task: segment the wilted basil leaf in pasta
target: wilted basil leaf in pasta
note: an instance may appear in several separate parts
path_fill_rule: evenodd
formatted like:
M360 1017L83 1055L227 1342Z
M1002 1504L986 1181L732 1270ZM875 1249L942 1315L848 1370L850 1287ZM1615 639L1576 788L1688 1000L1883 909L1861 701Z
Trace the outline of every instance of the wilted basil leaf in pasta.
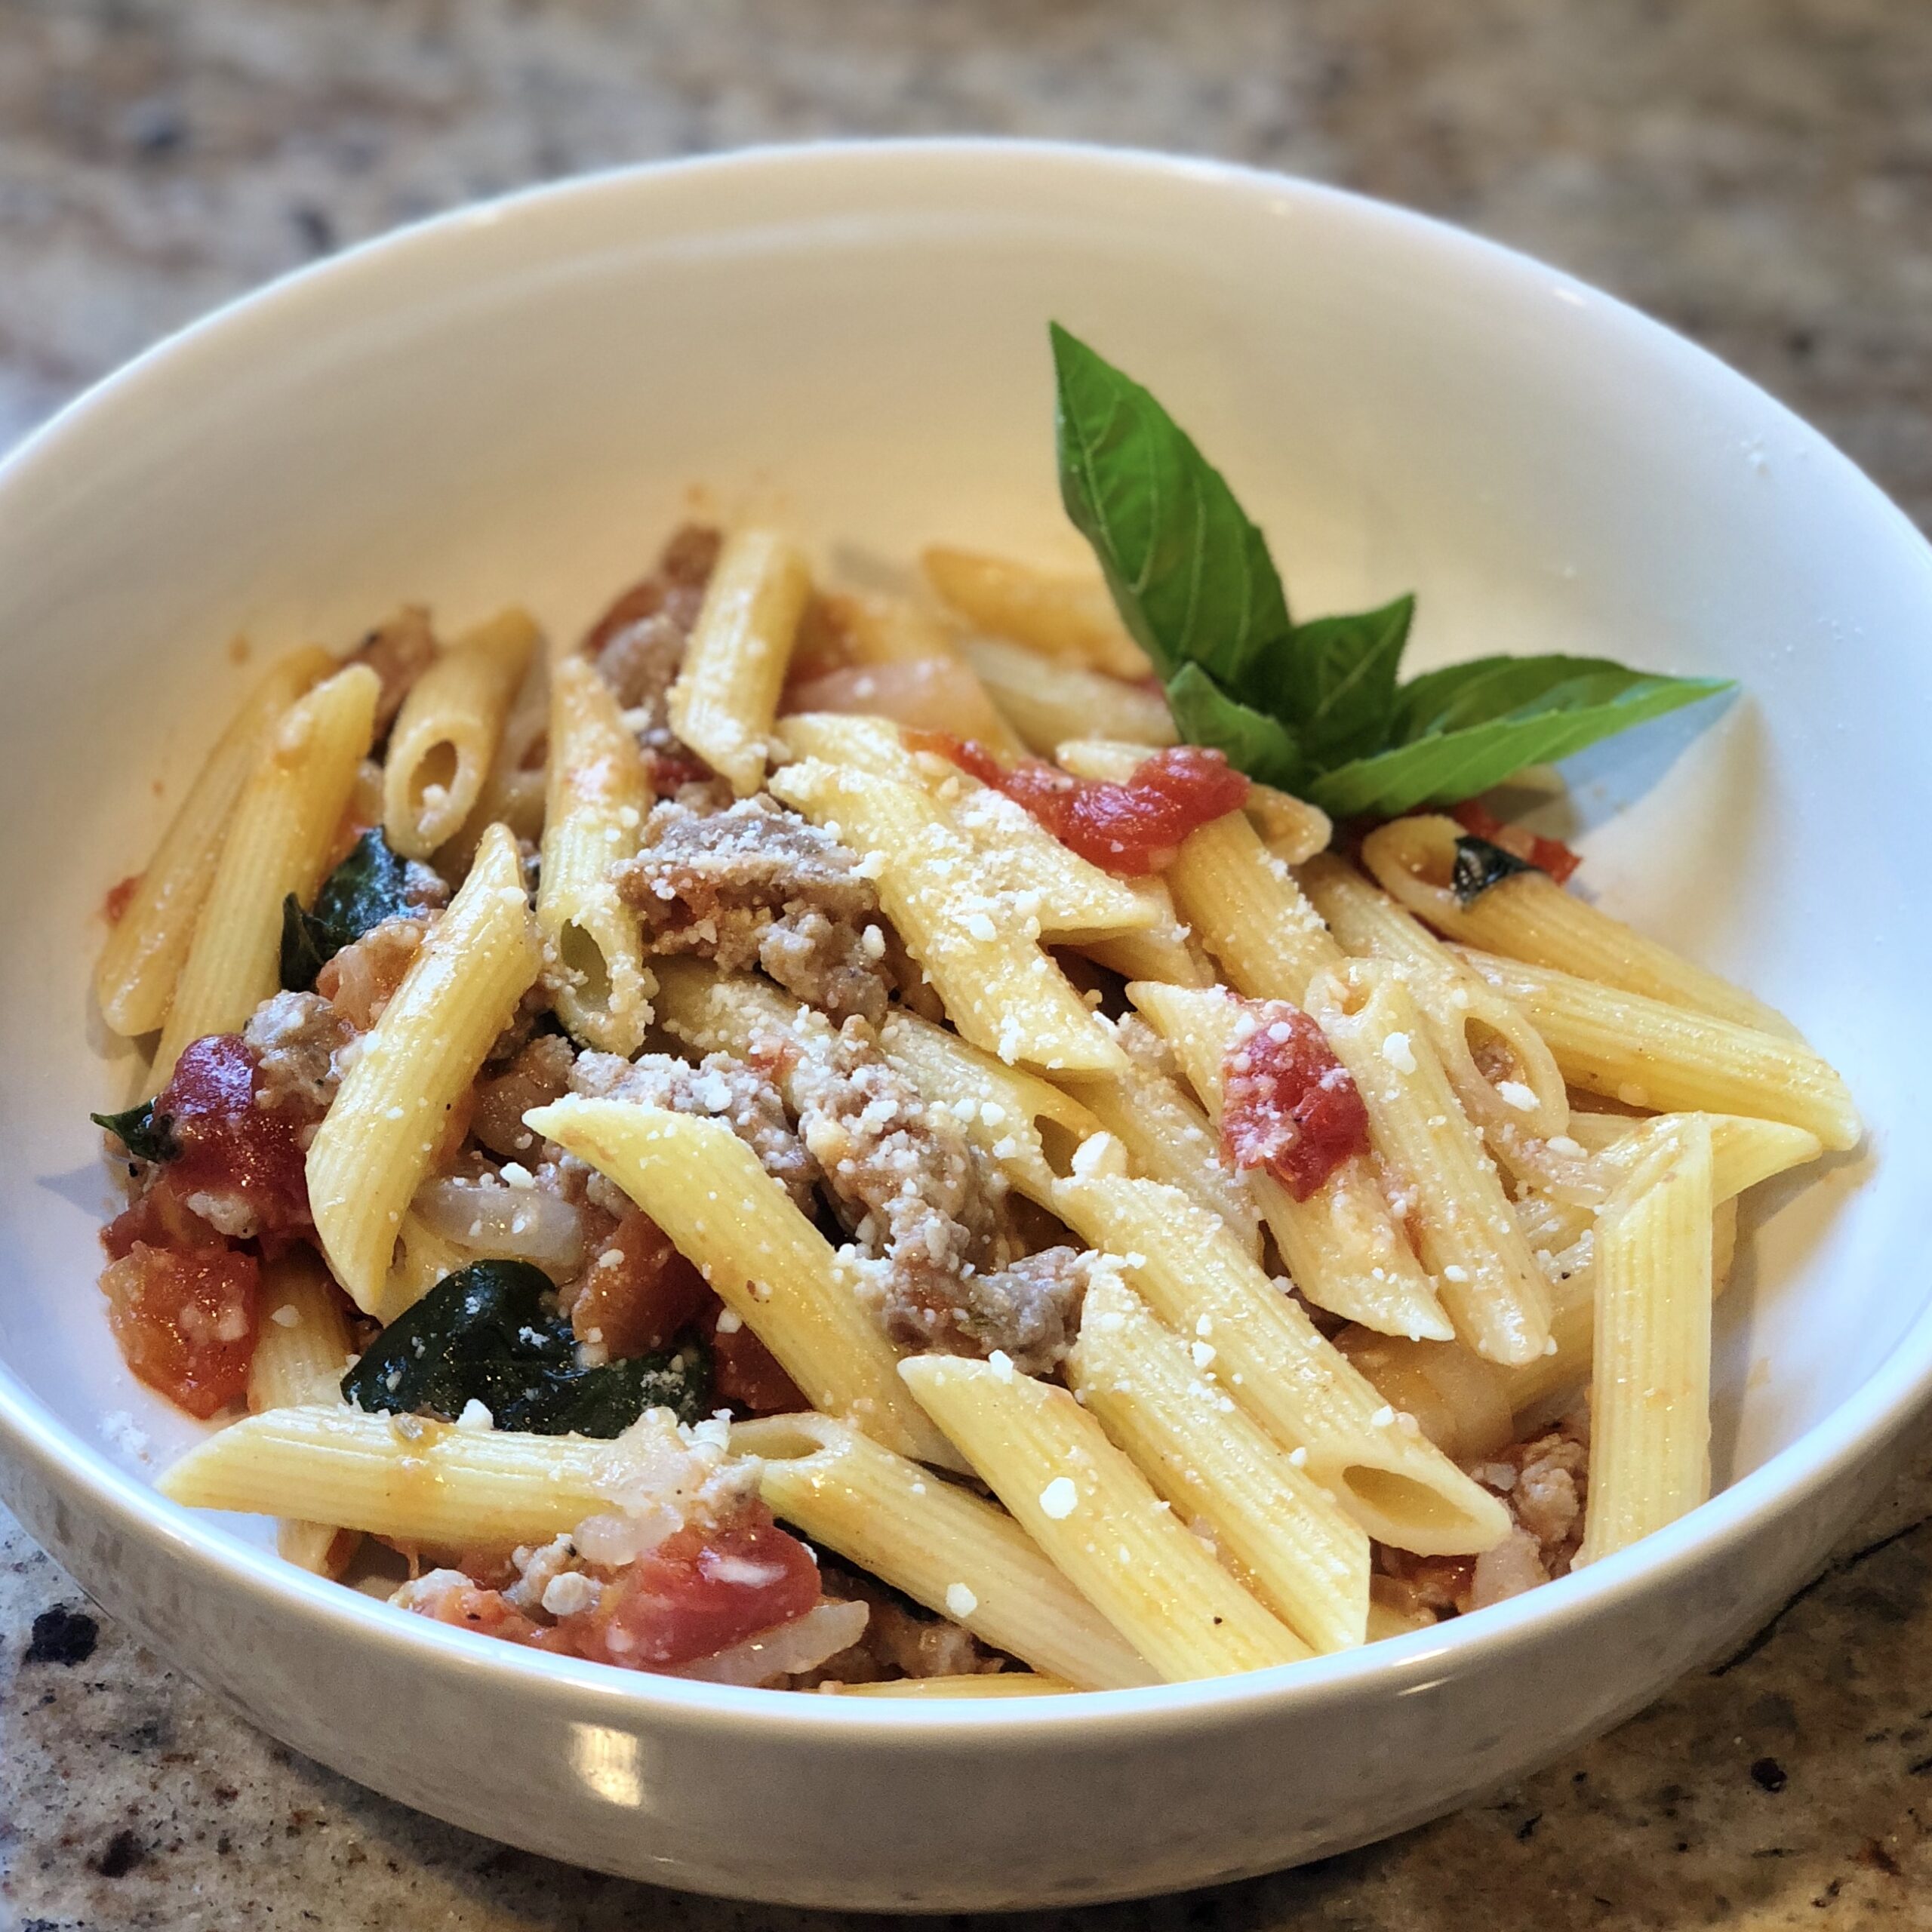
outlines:
M280 979L286 991L312 991L319 969L330 958L387 919L414 910L407 891L407 863L389 848L380 828L370 828L324 882L312 910L305 911L292 894L284 902Z
M116 1114L90 1113L93 1123L118 1137L131 1157L158 1163L173 1158L180 1152L173 1134L171 1117L156 1111L153 1101L148 1101Z

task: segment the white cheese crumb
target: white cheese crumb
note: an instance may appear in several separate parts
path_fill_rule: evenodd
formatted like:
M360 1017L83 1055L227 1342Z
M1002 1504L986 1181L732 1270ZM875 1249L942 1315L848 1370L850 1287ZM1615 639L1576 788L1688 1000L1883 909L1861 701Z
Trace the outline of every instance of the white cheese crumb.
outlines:
M1381 1051L1384 1060L1398 1072L1405 1075L1415 1073L1417 1066L1408 1034L1398 1031L1390 1033L1383 1041Z
M494 1429L494 1416L488 1407L478 1399L472 1397L467 1401L457 1420L457 1427L474 1431L488 1431Z
M861 933L860 943L861 949L869 958L877 960L883 957L886 949L884 936L880 928L875 924L868 924Z
M720 1313L715 1325L715 1333L728 1334L738 1333L743 1326L742 1319L737 1312L728 1309Z
M1129 1250L1122 1258L1124 1266L1131 1269L1144 1269L1147 1266L1147 1257L1138 1251Z
M279 1327L285 1328L292 1328L300 1324L300 1313L292 1304L285 1304L273 1311L269 1318Z
M1078 1492L1072 1479L1063 1475L1051 1480L1039 1494L1038 1503L1042 1512L1051 1520L1062 1521L1071 1515L1078 1503Z
M136 1423L130 1411L120 1409L102 1417L99 1424L100 1432L107 1444L132 1461L145 1463L150 1459L151 1439Z
M1124 1175L1126 1170L1125 1149L1115 1137L1103 1131L1091 1135L1080 1143L1072 1158L1071 1169L1075 1177L1084 1179Z
M1395 1413L1392 1405L1386 1404L1373 1414L1370 1419L1371 1426L1379 1428L1393 1427L1395 1420Z
M529 1169L517 1161L509 1161L504 1163L500 1171L501 1180L511 1188L525 1190L534 1189L536 1186L535 1176Z
M1566 1158L1581 1158L1586 1152L1583 1146L1567 1134L1550 1137L1546 1144L1552 1152Z
M985 912L974 912L966 921L967 931L972 938L983 943L991 943L997 938L997 930L991 918Z
M1497 1083L1495 1090L1498 1096L1506 1104L1518 1111L1528 1112L1534 1110L1537 1104L1537 1097L1534 1090L1525 1084L1517 1081L1505 1079Z
M1450 1263L1444 1266L1441 1272L1443 1278L1445 1281L1458 1284L1466 1283L1470 1278L1468 1270L1458 1264Z
M996 1101L987 1100L981 1103L979 1109L979 1117L983 1124L989 1128L996 1128L1005 1120L1005 1109Z
M581 1572L566 1571L555 1575L546 1586L541 1600L543 1609L554 1617L569 1617L589 1609L601 1594L598 1583Z
M1003 1383L1010 1383L1014 1380L1014 1369L1011 1357L1003 1350L994 1349L988 1358L989 1366L996 1379Z
M1634 1107L1646 1107L1649 1103L1647 1089L1638 1083L1627 1082L1619 1084L1616 1097L1621 1103Z
M1543 1352L1546 1356L1558 1354L1558 1344L1555 1336L1547 1338Z
M973 1614L978 1607L978 1600L974 1592L963 1583L955 1582L947 1586L944 1599L947 1613L955 1620L962 1620Z
M1190 1352L1196 1367L1205 1370L1216 1358L1217 1351L1211 1344L1204 1341L1197 1340L1190 1345Z
M1289 1453L1288 1460L1291 1465L1299 1469L1306 1469L1309 1460L1309 1454L1305 1446L1298 1446Z

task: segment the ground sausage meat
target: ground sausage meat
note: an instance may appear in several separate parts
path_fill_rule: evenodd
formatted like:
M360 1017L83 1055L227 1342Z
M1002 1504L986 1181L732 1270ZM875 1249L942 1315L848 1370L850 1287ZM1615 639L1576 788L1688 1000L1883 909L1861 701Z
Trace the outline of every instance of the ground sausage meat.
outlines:
M263 1106L293 1112L312 1123L319 1122L334 1098L340 1077L334 1060L338 1051L355 1037L354 1031L318 993L285 992L273 995L258 1008L245 1026L242 1037L259 1056L256 1077L256 1097Z
M697 954L732 972L758 965L796 996L838 1020L855 1014L876 1023L884 1016L888 989L884 965L886 948L872 881L859 872L854 854L810 822L761 795L709 814L669 800L656 806L645 823L639 853L614 873L620 894L639 912L656 952Z
M819 1164L836 1209L866 1260L861 1273L890 1337L905 1348L984 1355L1002 1350L1026 1373L1048 1371L1065 1355L1086 1283L1086 1257L1066 1247L1014 1260L1004 1229L1004 1177L978 1153L949 1109L928 1103L880 1053L865 1023L850 1020L838 1034L811 1041L792 1068L789 1090L806 1147Z
M697 619L721 543L719 532L707 527L688 524L673 534L651 574L623 592L594 626L585 641L601 675L625 710L643 714L633 721L644 743L654 749L670 744L665 697L681 664L687 641Z
M791 1687L807 1690L823 1683L857 1684L902 1678L986 1674L1001 1669L1003 1660L957 1623L930 1614L867 1576L821 1561L821 1587L828 1600L864 1602L871 1613L860 1641L833 1656L815 1672L794 1678Z
M758 1156L764 1170L785 1186L803 1212L811 1214L817 1165L789 1124L782 1097L764 1069L724 1054L712 1054L695 1067L668 1055L645 1054L633 1063L609 1053L586 1053L579 1057L570 1074L570 1090L575 1094L622 1100L725 1121Z
M524 1113L558 1099L568 1091L574 1057L570 1042L561 1035L545 1034L531 1040L499 1073L478 1080L470 1131L483 1146L506 1159L525 1160L537 1145L537 1137L524 1124Z

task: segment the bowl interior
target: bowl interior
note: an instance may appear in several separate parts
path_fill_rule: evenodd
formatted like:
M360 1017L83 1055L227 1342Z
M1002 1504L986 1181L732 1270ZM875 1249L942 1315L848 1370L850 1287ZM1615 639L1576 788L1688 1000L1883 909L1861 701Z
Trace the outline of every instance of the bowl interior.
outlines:
M1151 384L1197 436L1269 532L1292 601L1305 615L1419 592L1415 665L1491 651L1561 649L1739 678L1742 692L1576 761L1551 822L1581 832L1586 887L1612 909L1749 984L1787 1010L1851 1080L1872 1134L1811 1188L1764 1189L1749 1205L1721 1324L1717 1479L1752 1469L1859 1389L1926 1302L1913 1174L1927 1171L1930 1041L1919 1021L1924 914L1898 835L1920 798L1932 583L1924 545L1847 463L1767 398L1666 334L1553 272L1389 211L1284 182L1122 156L961 149L764 156L591 183L478 213L344 260L214 321L119 379L0 472L0 623L11 700L0 714L0 811L18 829L0 964L0 1358L93 1454L161 1461L193 1432L122 1369L94 1289L96 1230L110 1199L87 1110L124 1103L134 1069L92 1015L89 982L106 888L140 864L248 678L271 652L312 638L340 648L405 599L457 624L514 599L567 635L644 566L667 526L689 509L782 518L853 580L903 580L922 543L942 539L1070 561L1081 554L1057 502L1045 322L1059 318Z

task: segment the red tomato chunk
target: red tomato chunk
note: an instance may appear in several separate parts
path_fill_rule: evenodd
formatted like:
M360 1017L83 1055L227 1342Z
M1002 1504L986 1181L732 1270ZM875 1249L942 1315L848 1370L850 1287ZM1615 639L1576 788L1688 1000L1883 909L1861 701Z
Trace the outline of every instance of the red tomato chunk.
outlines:
M761 1508L745 1521L705 1531L687 1527L629 1564L604 1588L595 1607L559 1619L546 1647L591 1660L635 1669L665 1669L707 1657L768 1629L792 1621L814 1607L820 1595L818 1568L806 1546L781 1530Z
M812 1406L756 1334L741 1323L722 1326L725 1311L716 1309L708 1324L712 1357L713 1386L719 1400L755 1415L794 1413Z
M207 1418L245 1394L257 1331L258 1263L251 1254L219 1244L177 1248L156 1247L137 1239L103 1271L100 1284L109 1300L109 1322L128 1365L138 1378L195 1417Z
M155 1098L155 1114L168 1118L180 1152L164 1171L161 1180L183 1200L198 1195L219 1198L252 1216L257 1226L245 1231L281 1237L306 1229L311 1224L306 1192L303 1154L296 1140L299 1122L291 1115L256 1104L257 1054L238 1035L220 1034L194 1041L183 1050L168 1082Z
M1565 883L1582 863L1580 856L1561 841L1535 834L1524 828L1501 821L1476 800L1467 800L1453 808L1451 816L1472 836L1482 839L1550 875L1559 884Z
M104 899L103 907L103 915L109 925L118 924L125 915L134 896L141 884L143 875L138 873L125 877L109 889Z
M1243 806L1251 788L1247 778L1230 767L1220 752L1189 745L1152 752L1125 783L1078 779L1041 760L1027 758L1008 768L983 746L937 733L914 731L906 736L912 749L939 752L978 779L1020 804L1062 842L1088 861L1121 877L1137 877L1164 869L1189 834Z
M1349 1156L1368 1152L1367 1112L1353 1080L1331 1052L1318 1025L1309 1016L1286 1001L1245 1002L1254 1029L1232 1046L1225 1064L1222 1134L1224 1149L1238 1169L1265 1168L1299 1201L1308 1199Z

